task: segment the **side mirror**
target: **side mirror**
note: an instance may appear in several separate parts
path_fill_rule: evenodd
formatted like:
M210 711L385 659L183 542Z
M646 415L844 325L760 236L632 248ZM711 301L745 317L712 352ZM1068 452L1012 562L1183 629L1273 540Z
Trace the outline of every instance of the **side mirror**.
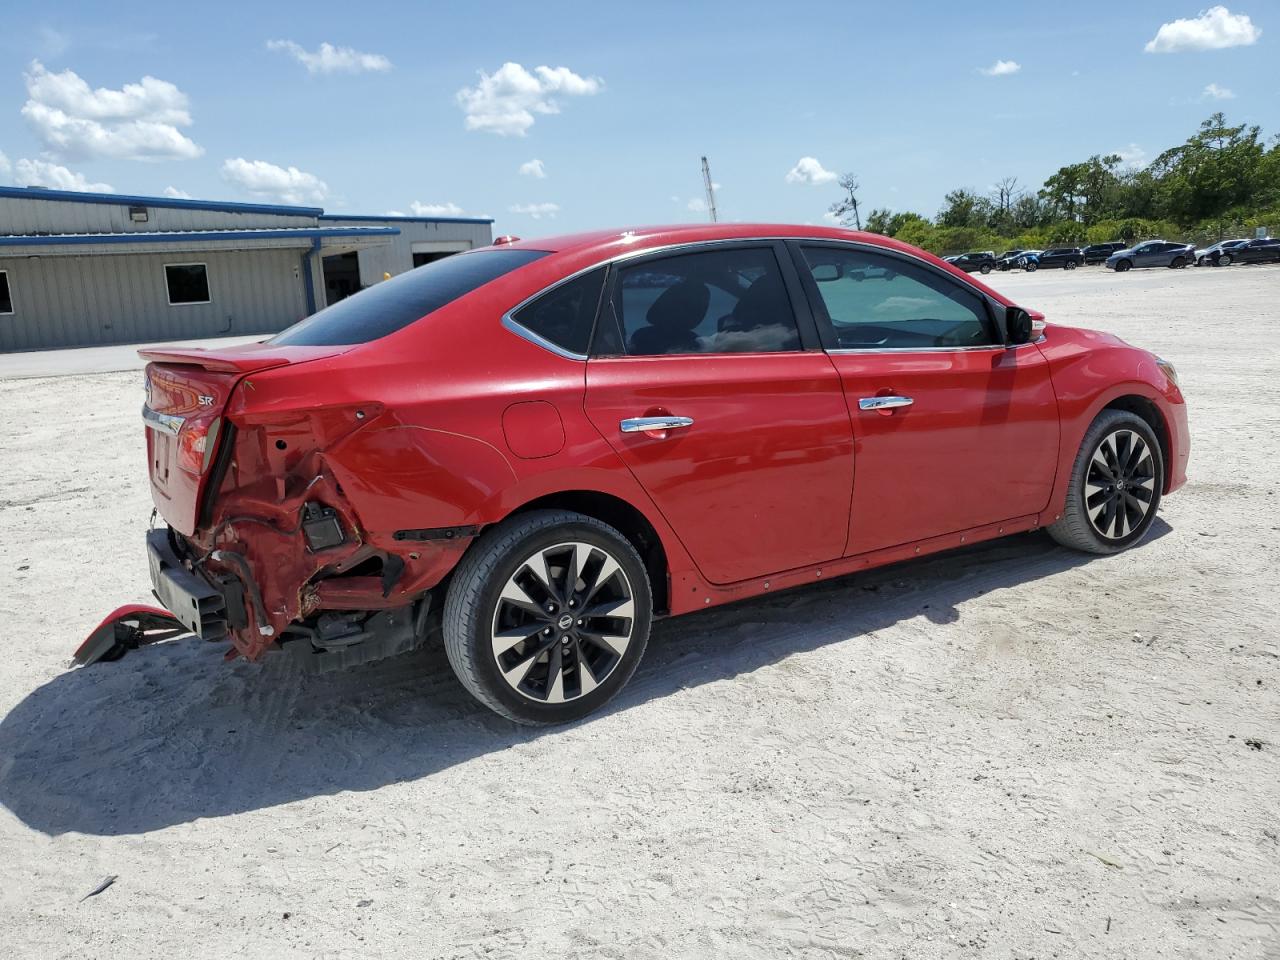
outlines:
M816 282L830 282L840 279L843 274L842 265L835 262L821 263L813 266L811 271L813 278Z
M1006 308L1005 319L1005 326L1007 341L1010 345L1018 345L1030 342L1033 336L1033 319L1028 311L1020 307L1011 306Z

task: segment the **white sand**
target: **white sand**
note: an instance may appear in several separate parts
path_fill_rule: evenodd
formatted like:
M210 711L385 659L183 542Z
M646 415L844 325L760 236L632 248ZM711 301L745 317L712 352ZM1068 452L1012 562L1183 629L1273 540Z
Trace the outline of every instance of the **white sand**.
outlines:
M190 640L144 649L117 663L69 673L66 659L88 628L117 603L148 598L141 537L149 513L137 372L0 383L0 921L0 955L16 957L840 957L1277 958L1280 945L1280 267L993 275L993 282L1057 320L1108 328L1177 362L1190 401L1194 439L1190 485L1169 499L1146 544L1117 558L1086 559L1034 534L659 625L635 681L603 715L569 728L530 733L494 717L463 694L436 649L331 677L294 677L278 665L224 664L220 647ZM77 902L110 874L119 878L101 895Z

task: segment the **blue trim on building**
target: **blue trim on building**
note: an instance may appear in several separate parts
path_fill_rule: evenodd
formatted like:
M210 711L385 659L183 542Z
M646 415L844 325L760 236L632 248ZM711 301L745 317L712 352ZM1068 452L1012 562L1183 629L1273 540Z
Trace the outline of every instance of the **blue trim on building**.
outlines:
M267 214L314 217L323 215L323 208L237 202L226 202L72 191L53 190L44 188L0 187L0 198L33 199L82 203L214 211L250 214Z
M440 217L385 216L367 216L353 215L323 214L317 219L329 221L360 221L393 222L434 223L483 224L494 224L494 218Z
M19 246L46 246L120 244L137 244L200 241L223 241L265 239L313 239L317 241L332 237L371 237L400 235L400 229L393 227L340 228L301 228L153 232L141 231L125 234L11 235L0 235L0 247Z

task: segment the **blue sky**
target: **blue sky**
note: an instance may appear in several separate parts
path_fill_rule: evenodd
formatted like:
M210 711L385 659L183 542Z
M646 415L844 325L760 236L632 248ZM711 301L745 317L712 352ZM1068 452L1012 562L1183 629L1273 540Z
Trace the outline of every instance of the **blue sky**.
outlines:
M1280 134L1280 7L1256 0L1208 14L1196 3L1003 3L978 16L972 3L756 3L397 3L113 4L7 0L0 46L0 182L108 185L117 192L314 203L336 213L443 212L494 216L498 231L528 235L599 226L702 220L699 156L710 157L722 219L817 222L840 191L824 174L850 171L859 175L863 205L936 213L947 190L961 185L983 191L1007 175L1034 189L1061 164L1116 150L1139 162L1184 139L1214 109ZM540 160L543 178L519 169ZM318 56L322 42L339 50Z

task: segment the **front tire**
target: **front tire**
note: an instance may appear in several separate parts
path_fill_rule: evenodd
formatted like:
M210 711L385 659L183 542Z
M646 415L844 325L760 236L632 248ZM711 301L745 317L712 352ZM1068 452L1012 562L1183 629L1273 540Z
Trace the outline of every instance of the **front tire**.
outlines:
M1038 263L1034 261L1028 261L1025 266L1025 272L1035 272L1038 268Z
M1233 258L1231 254L1223 254L1220 260L1221 264L1225 266L1231 265L1233 261Z
M992 267L988 264L981 265L980 271L982 275L988 275L991 271Z
M1121 260L1116 263L1114 268L1117 273L1129 271L1132 267L1132 262L1128 260Z
M1182 256L1178 256L1171 262L1170 267L1174 269L1180 269L1186 267L1186 260Z
M467 552L452 578L444 606L444 642L448 659L463 686L480 702L501 715L522 724L541 725L574 721L600 708L624 686L636 669L646 647L652 615L651 589L644 564L632 544L614 528L594 518L567 511L540 510L512 517L490 530Z
M1088 553L1112 554L1132 546L1144 537L1154 519L1160 502L1164 477L1163 455L1158 440L1149 424L1136 414L1122 410L1103 410L1086 433L1071 472L1066 502L1060 518L1047 528L1051 536L1062 545Z
M1072 270L1076 269L1077 265L1076 261L1068 260L1064 265L1064 269L1068 270Z

